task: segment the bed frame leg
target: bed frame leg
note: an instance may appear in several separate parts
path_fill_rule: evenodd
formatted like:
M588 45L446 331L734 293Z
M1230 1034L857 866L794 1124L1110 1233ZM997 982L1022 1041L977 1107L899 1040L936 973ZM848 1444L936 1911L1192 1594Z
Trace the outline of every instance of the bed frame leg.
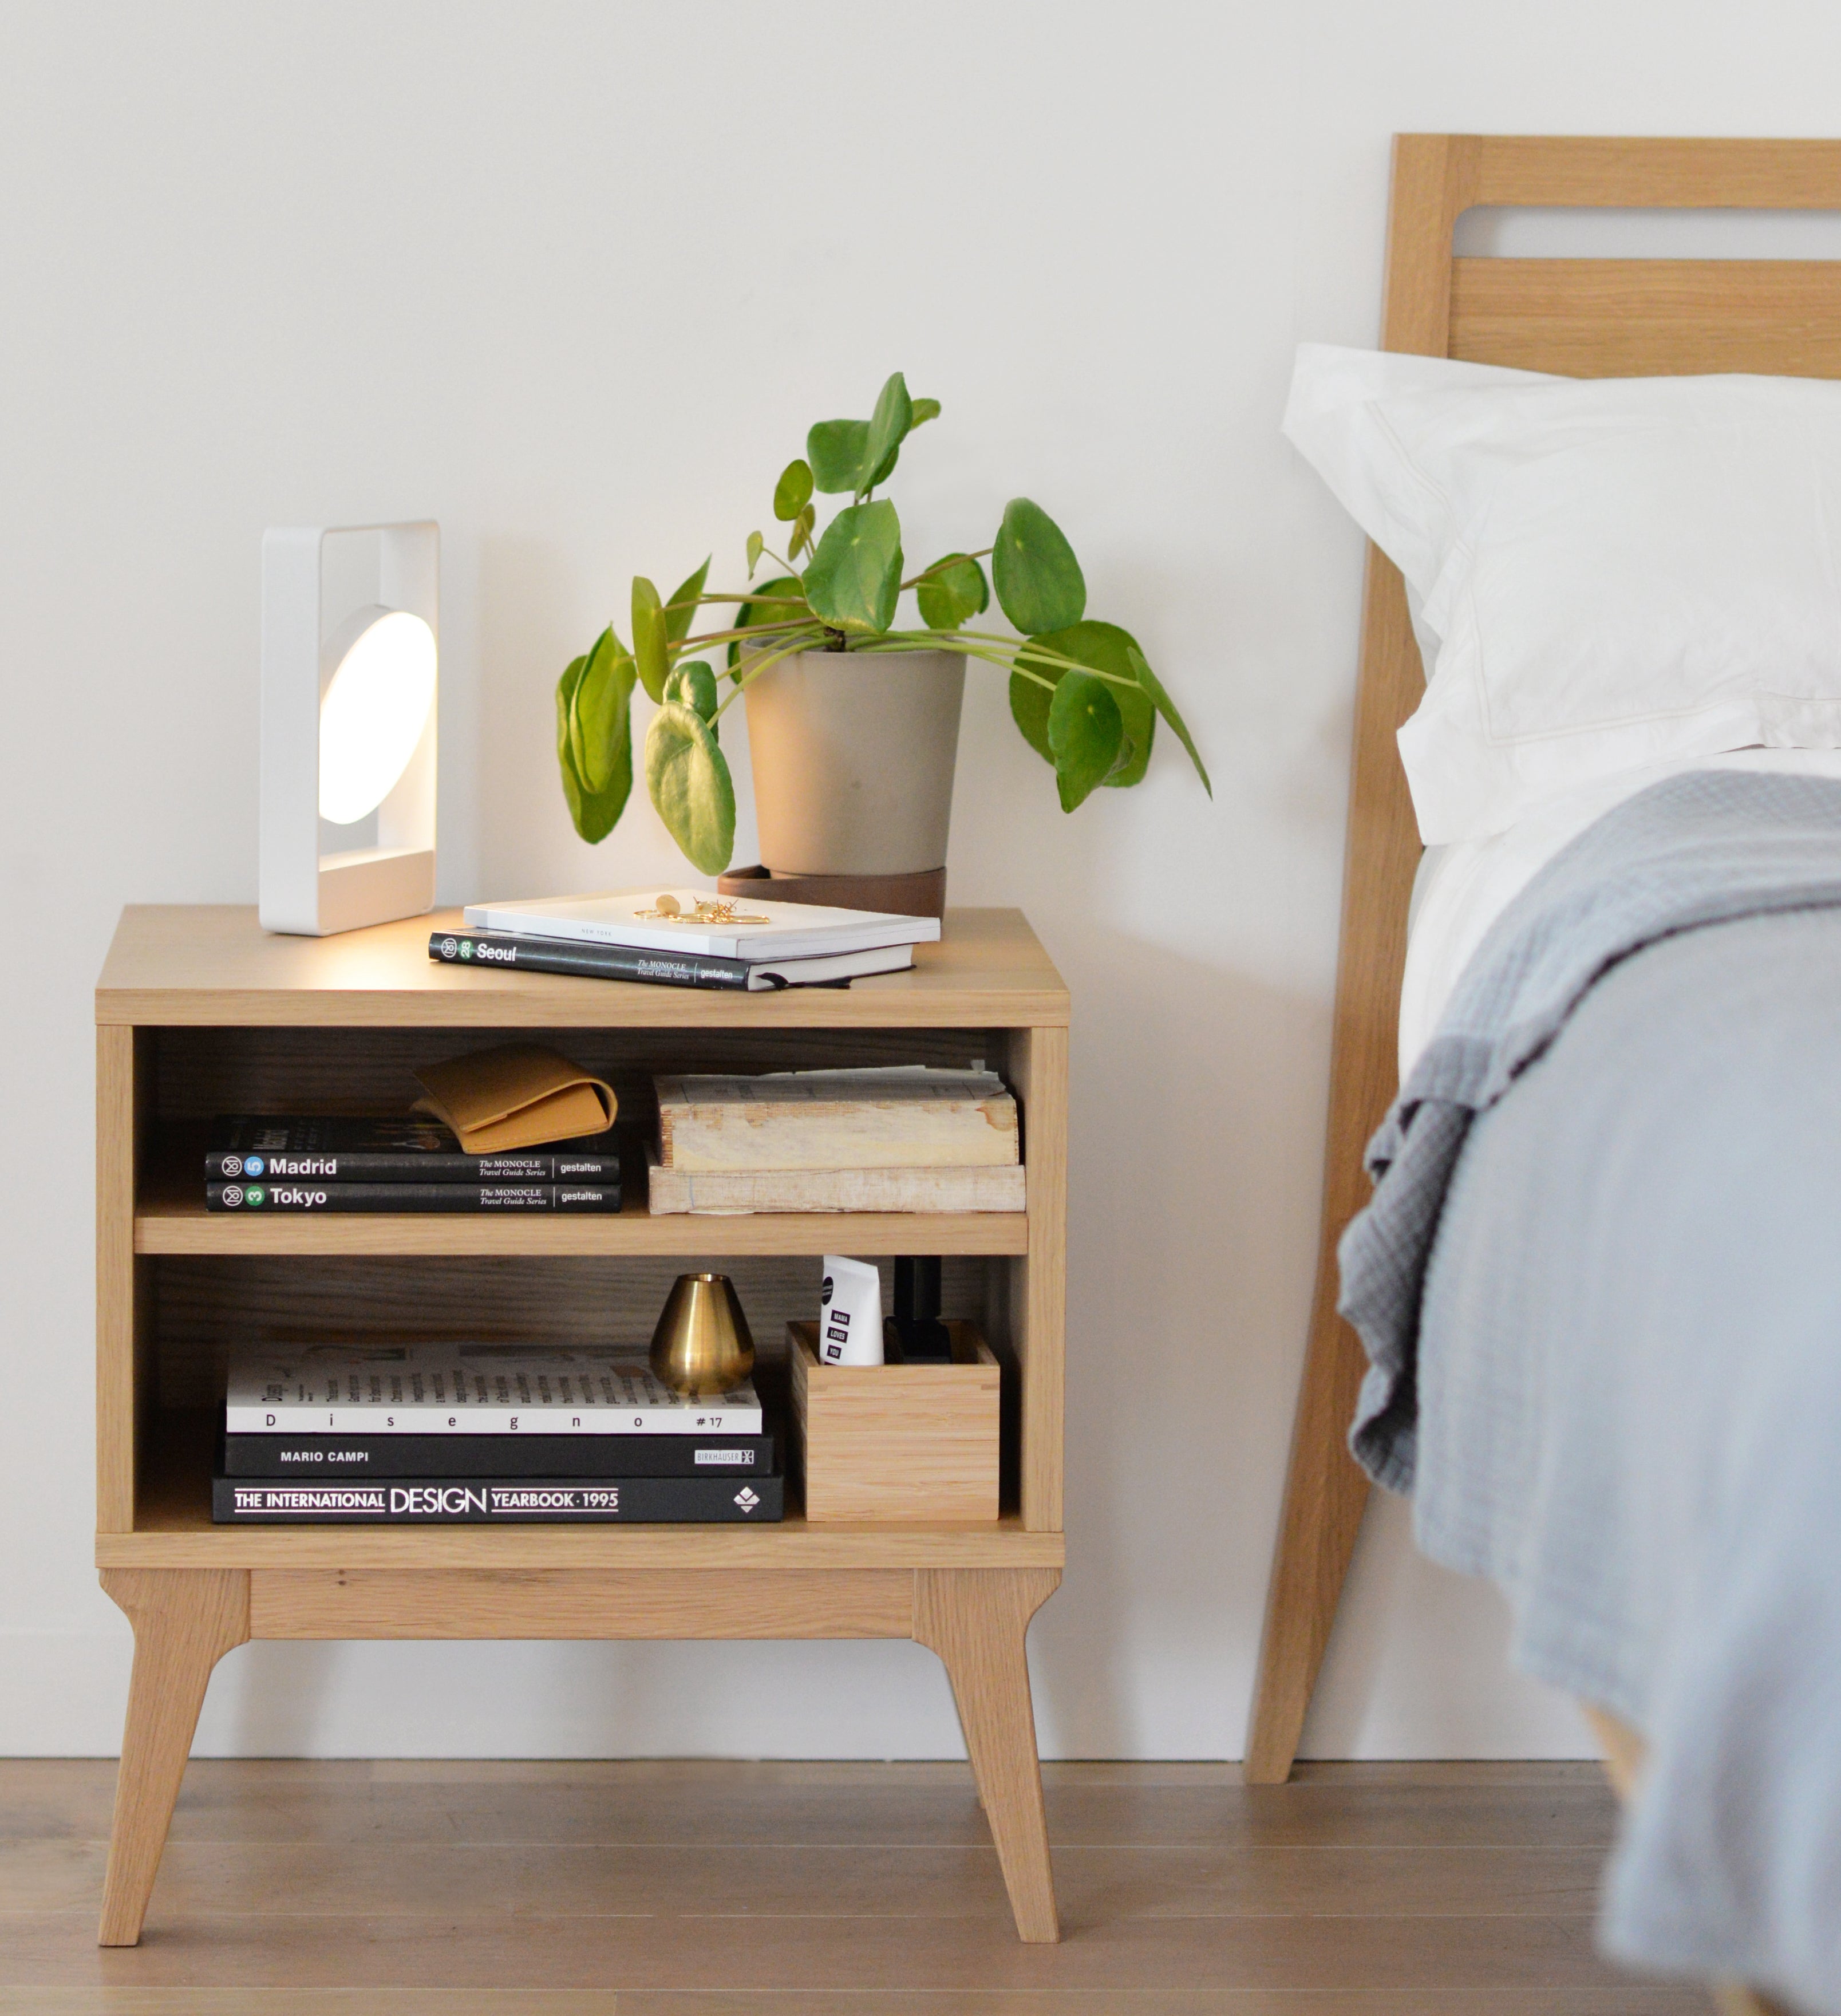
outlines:
M1290 1773L1367 1503L1371 1485L1348 1452L1345 1437L1366 1363L1357 1339L1334 1313L1333 1297L1326 1311L1321 1286L1295 1422L1288 1478L1267 1601L1243 1775L1250 1784L1279 1784Z

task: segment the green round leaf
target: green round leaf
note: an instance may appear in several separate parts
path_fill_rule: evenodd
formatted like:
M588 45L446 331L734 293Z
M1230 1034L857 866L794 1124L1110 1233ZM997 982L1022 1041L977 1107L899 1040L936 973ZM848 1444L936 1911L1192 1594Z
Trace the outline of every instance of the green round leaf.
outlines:
M570 747L574 693L588 659L585 655L571 661L559 679L556 690L558 752L559 763L568 767L574 761Z
M1063 812L1071 812L1129 756L1120 708L1107 682L1086 671L1069 671L1058 683L1048 711L1048 737Z
M789 524L797 519L814 492L814 473L811 466L803 459L794 459L781 474L775 488L772 508L775 519Z
M933 398L923 398L913 400L909 431L940 416L941 409L940 402Z
M1023 738L1051 767L1055 761L1048 739L1048 715L1053 694L1053 685L1045 686L1014 670L1009 681L1009 697L1012 717ZM1037 668L1041 677L1058 680L1059 674L1045 668Z
M880 634L892 625L899 594L902 560L899 519L893 503L883 499L843 508L828 526L802 578L806 597L818 618L826 625L852 635Z
M1032 646L1134 682L1109 686L1131 747L1127 759L1116 772L1102 780L1109 787L1122 788L1137 784L1146 772L1155 733L1156 714L1151 698L1138 682L1131 661L1137 640L1118 625L1089 621L1029 639L1016 653L1017 664L1058 682L1062 668L1032 656ZM1048 742L1047 718L1050 695L1039 686L1012 675L1012 712L1026 739L1051 763L1055 761Z
M761 557L764 547L764 536L758 530L750 532L746 543L746 562L748 576L751 579Z
M584 841L594 844L605 838L618 821L629 798L632 779L630 715L619 742L608 778L599 792L588 792L577 772L571 750L573 701L588 659L584 657L573 661L558 683L557 693L559 764L563 791L574 827Z
M787 575L763 582L757 592L759 596L776 599L750 601L741 604L732 623L735 628L746 628L759 624L785 621L800 613L780 598L804 597L804 585L796 576ZM728 668L733 671L739 662L743 645L738 640L729 643L726 657Z
M635 577L633 584L631 607L634 650L638 676L649 698L657 702L662 700L664 680L669 668L668 633L664 614L656 588L649 578Z
M735 809L732 783L725 761L707 725L692 707L674 703L660 707L649 730L645 749L645 769L649 793L666 826L685 855L701 873L715 875L728 866L733 851Z
M983 611L988 607L989 591L984 572L976 560L962 554L954 554L933 564L916 585L916 596L922 621L929 629L955 630L971 617Z
M1212 787L1208 774L1184 720L1138 646L1133 643L1127 653L1130 668L1151 698L1156 711L1176 733L1190 758L1208 795L1212 798Z
M1061 630L1079 622L1084 612L1086 593L1084 576L1070 545L1052 520L1030 499L1017 498L1007 505L992 554L992 576L998 599L1005 616L1018 630L1029 635Z
M818 423L807 432L807 458L813 471L815 489L827 495L855 491L868 440L869 422L845 419Z
M664 698L667 703L688 705L714 729L714 718L718 704L716 675L708 662L698 660L676 666L667 679Z
M611 780L621 746L628 738L630 698L635 677L633 661L609 626L597 640L583 665L570 704L570 752L576 773L588 793L599 794Z
M886 381L872 413L857 485L858 498L883 481L894 468L901 445L912 427L912 404L902 373L896 372Z

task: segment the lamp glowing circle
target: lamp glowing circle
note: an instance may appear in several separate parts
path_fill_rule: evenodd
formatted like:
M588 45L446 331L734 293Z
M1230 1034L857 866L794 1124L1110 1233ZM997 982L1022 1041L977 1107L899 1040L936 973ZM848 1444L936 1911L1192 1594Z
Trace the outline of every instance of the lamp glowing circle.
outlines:
M427 621L410 612L372 607L358 611L334 641L338 664L321 703L319 733L319 812L325 819L340 825L354 823L376 808L401 778L421 739L435 695L437 653L435 637Z

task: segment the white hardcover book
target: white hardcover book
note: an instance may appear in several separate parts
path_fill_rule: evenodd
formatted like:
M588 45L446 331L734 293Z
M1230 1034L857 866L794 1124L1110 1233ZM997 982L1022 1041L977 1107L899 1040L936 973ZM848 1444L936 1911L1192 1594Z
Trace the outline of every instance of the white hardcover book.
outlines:
M912 945L904 944L824 957L772 960L750 965L747 985L750 991L768 991L782 987L816 985L906 970L914 964Z
M269 1345L232 1348L224 1424L229 1434L672 1435L762 1434L762 1409L750 1381L724 1394L689 1400L658 1382L641 1353L550 1345L444 1344L354 1345L342 1343Z
M464 910L465 923L475 931L730 958L759 964L938 941L940 924L933 918L746 898L733 899L735 922L696 918L697 906L711 901L707 891L680 889L469 905ZM663 920L655 914L663 895L678 905L680 921Z

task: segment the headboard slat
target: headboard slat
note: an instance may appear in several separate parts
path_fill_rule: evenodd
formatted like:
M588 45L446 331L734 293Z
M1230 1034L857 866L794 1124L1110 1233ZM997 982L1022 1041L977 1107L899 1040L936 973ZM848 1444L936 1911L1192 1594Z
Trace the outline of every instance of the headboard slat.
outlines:
M1841 143L1832 140L1403 135L1401 139L1454 142L1470 150L1476 167L1472 204L1546 207L1841 209Z
M1451 263L1448 355L1457 358L1581 376L1673 375L1730 372L1841 378L1841 261L1696 260L1455 258Z

